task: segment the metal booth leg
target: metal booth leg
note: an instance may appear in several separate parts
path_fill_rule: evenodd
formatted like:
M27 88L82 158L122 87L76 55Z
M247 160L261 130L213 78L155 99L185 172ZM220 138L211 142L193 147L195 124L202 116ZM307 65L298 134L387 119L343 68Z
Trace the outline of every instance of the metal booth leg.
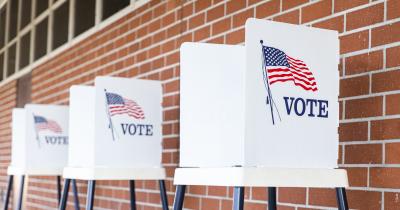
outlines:
M268 210L275 210L277 209L276 194L276 187L268 187Z
M176 189L175 198L174 202L173 207L174 210L182 210L183 208L184 199L186 187L186 185L177 185Z
M162 207L163 210L168 210L168 198L166 193L165 182L164 180L159 180L160 192Z
M78 191L76 181L76 179L72 179L72 186L74 198L74 204L75 210L80 210L79 200L78 195Z
M57 193L58 205L60 205L61 195L61 177L59 176L57 176Z
M337 201L338 205L338 209L341 210L347 210L349 209L348 206L346 194L345 188L341 187L342 188L336 188Z
M64 186L61 199L60 198L59 206L59 210L64 210L66 209L66 205L68 198L69 189L70 183L71 180L67 178L65 179L64 180Z
M136 201L135 188L135 184L134 180L129 180L130 196L130 204L131 210L136 210Z
M13 183L13 175L9 175L9 177L8 182L6 195L4 203L4 208L2 209L6 210L8 209L9 199Z
M233 204L233 210L243 210L244 208L244 196L245 188L243 187L234 187Z
M94 199L95 195L95 185L96 181L94 180L89 180L88 184L87 197L86 206L86 210L93 210Z
M24 188L25 179L25 175L22 175L21 177L20 188L19 197L17 209L20 210L22 209L23 198Z

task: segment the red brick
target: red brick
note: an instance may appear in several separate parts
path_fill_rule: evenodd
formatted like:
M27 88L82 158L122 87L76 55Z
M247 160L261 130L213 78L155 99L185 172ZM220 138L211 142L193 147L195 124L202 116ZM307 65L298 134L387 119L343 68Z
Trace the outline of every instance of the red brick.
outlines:
M340 80L340 92L339 96L340 98L354 96L364 95L369 93L369 75L365 75L365 76L354 77Z
M366 8L349 13L346 16L346 30L351 30L362 27L378 23L383 21L384 17L384 4L382 3L380 4L374 5Z
M196 1L195 4L195 11L196 13L209 7L210 5L211 7L212 0L198 0L200 1Z
M196 16L190 18L189 21L189 29L190 29L203 25L205 22L205 13L201 13L197 15L194 15Z
M372 29L371 36L371 42L372 46L377 46L391 43L400 41L400 22L395 22L397 23L394 23L379 27Z
M299 10L296 10L289 12L278 16L272 19L274 20L274 21L287 23L298 24L300 23L299 17L300 15Z
M384 120L381 120L371 121L371 140L378 140L395 139L400 138L400 119L388 119Z
M380 209L381 205L381 192L368 191L358 190L347 190L347 193L349 208L352 209L375 210Z
M368 140L368 122L353 122L351 123L341 123L339 127L339 140L343 142L348 141L364 141Z
M400 17L400 1L398 0L388 0L387 3L387 17L388 19L392 19Z
M210 37L210 26L206 26L204 27L199 29L194 32L194 41L200 41L209 37Z
M394 70L396 71L391 71L373 74L372 77L372 91L373 93L380 92L391 91L400 89L400 70Z
M334 7L334 11L337 12L343 11L354 7L369 3L369 0L335 0Z
M280 10L280 1L278 0L270 0L272 1L268 1L262 4L257 6L256 9L256 18L263 18L268 17L279 12Z
M381 51L374 51L365 54L355 55L356 56L347 57L345 60L345 70L346 75L350 75L355 74L367 72L375 70L379 70L383 68L383 52Z
M227 34L226 37L226 43L229 44L236 44L243 43L244 41L245 36L245 32L243 28L238 30L228 33L230 34Z
M383 97L379 96L376 97L364 98L361 99L347 100L345 104L345 111L346 109L345 117L346 119L355 118L363 118L368 117L381 116L383 111Z
M225 14L225 5L221 5L219 6L218 6L214 8L207 11L207 22L217 19L224 16Z
M350 168L345 168L347 172L348 176L349 185L353 187L366 187L368 182L368 168L358 167L354 167Z
M306 202L306 189L304 188L279 188L278 192L278 198L279 198L278 202L286 203L299 204L305 204Z
M235 28L240 26L244 26L245 23L248 18L254 17L254 9L252 8L250 9L249 9L233 16L233 27Z
M267 193L267 189L264 187L252 187L251 189L252 191L251 196L252 194L252 198L250 199L254 200L267 201L268 197Z
M382 159L382 144L360 144L356 145L346 145L345 148L345 164L378 164L383 162Z
M391 95L386 95L386 107L385 114L388 115L400 114L400 94L393 94Z
M386 143L385 146L385 163L388 164L399 164L400 162L400 143Z
M309 204L311 205L324 206L333 207L337 207L336 196L336 194L334 190L333 189L319 188L310 188L309 191Z
M229 17L212 24L212 35L217 35L224 32L228 31L231 27L231 18Z
M249 202L245 202L244 209L259 210L264 210L266 209L266 205L264 204Z
M229 14L237 11L246 7L246 0L232 0L227 3L227 14Z
M209 187L208 188L208 195L213 196L219 196L223 197L227 196L227 187L217 186L211 186Z
M220 205L220 200L216 199L208 198L203 197L202 199L201 197L201 210L205 210L218 209Z
M359 51L357 50L367 49L369 45L369 31L367 30L359 32L358 32L342 36L338 37L340 38L340 53L342 54L350 52Z
M398 210L398 209L400 205L400 201L399 196L400 198L400 193L396 192L384 192L384 209L387 210Z
M302 8L302 19L301 21L302 23L306 23L320 18L325 17L331 14L332 12L332 1L330 0L321 0L323 1L319 1L313 4Z
M343 16L334 17L327 20L322 21L314 24L312 26L314 27L327 29L334 30L338 31L339 33L343 32L344 28L344 16L342 15Z
M400 188L400 178L399 180L400 174L400 168L386 168L380 167L378 168L370 168L370 185L371 187L384 188Z
M282 0L282 10L286 10L299 6L308 2L310 1L308 0Z
M386 65L387 67L391 67L400 66L400 46L396 46L398 47L394 47L386 49Z

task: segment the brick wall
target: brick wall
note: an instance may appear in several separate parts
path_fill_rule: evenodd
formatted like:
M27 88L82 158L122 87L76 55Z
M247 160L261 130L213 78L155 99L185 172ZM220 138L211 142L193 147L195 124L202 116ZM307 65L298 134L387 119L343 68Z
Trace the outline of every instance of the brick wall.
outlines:
M341 168L347 168L351 187L347 190L350 208L365 209L400 209L400 21L400 0L324 0L320 1L298 0L274 0L268 1L246 0L223 1L219 0L179 1L154 0L144 6L132 12L91 36L54 57L32 71L32 101L37 103L68 104L68 88L74 84L92 84L95 76L108 75L149 79L162 81L164 94L163 111L163 163L167 170L168 178L166 184L171 205L174 189L172 184L174 168L178 166L179 146L179 47L182 42L189 41L231 44L244 44L244 22L249 17L254 17L336 30L340 32L340 89L340 146L339 163ZM278 188L279 209L299 210L306 209L328 209L337 206L333 189ZM208 187L188 187L185 208L210 210L219 209L231 209L232 187ZM1 104L0 139L1 145L0 186L4 189L6 166L9 160L10 130L8 126L10 109L14 105L15 91L15 82L1 87L0 96ZM128 183L123 181L101 181L97 186L95 206L98 209L128 209ZM47 209L56 207L55 177L30 177L27 204L28 209ZM139 209L160 209L160 204L157 183L152 181L137 182L137 196ZM266 209L266 188L246 188L246 209ZM85 201L86 183L79 182L82 209ZM72 197L69 197L69 207L72 208Z

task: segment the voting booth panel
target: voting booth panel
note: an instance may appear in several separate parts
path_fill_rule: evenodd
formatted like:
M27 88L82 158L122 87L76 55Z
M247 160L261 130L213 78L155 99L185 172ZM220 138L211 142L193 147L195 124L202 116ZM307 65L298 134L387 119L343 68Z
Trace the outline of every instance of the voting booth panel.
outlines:
M238 46L196 43L184 43L180 48L181 60L180 121L180 167L206 167L231 166L244 165L244 86L243 76L244 76L245 61L244 46Z
M181 48L181 106L180 167L229 167L234 166L292 168L336 168L338 155L338 77L339 45L337 32L262 20L249 19L246 24L246 46L217 45L196 43L184 43Z
M161 128L162 116L161 104L162 100L162 93L161 84L155 81L110 77L97 77L95 83L95 87L73 86L70 90L70 104L71 108L70 117L71 136L70 141L70 152L69 167L88 167L94 168L98 167L111 168L161 168L162 140L162 132ZM82 157L87 157L87 160L82 161Z
M68 146L68 106L26 104L24 109L13 109L12 136L12 160L9 170L11 173L17 171L17 170L24 174L51 175L57 175L62 173L62 169L67 164Z
M254 19L249 19L246 23L245 30L246 67L245 86L246 92L245 105L246 121L245 126L246 164L253 166L310 168L336 168L338 155L338 139L339 111L338 99L339 91L339 46L338 33L334 31Z

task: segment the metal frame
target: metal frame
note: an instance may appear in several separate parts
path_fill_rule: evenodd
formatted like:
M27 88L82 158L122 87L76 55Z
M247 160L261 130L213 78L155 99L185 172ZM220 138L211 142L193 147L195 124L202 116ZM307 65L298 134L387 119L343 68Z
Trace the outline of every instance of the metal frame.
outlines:
M233 210L243 210L244 208L244 201L245 187L241 186L236 186L235 188L234 186L233 203ZM174 210L181 210L183 209L183 205L185 194L186 185L177 185L176 187L175 198L174 202L173 207ZM339 187L341 188L336 188L336 194L338 205L338 210L349 210L347 201L346 192L344 187ZM268 187L268 210L277 210L276 191L276 187Z

